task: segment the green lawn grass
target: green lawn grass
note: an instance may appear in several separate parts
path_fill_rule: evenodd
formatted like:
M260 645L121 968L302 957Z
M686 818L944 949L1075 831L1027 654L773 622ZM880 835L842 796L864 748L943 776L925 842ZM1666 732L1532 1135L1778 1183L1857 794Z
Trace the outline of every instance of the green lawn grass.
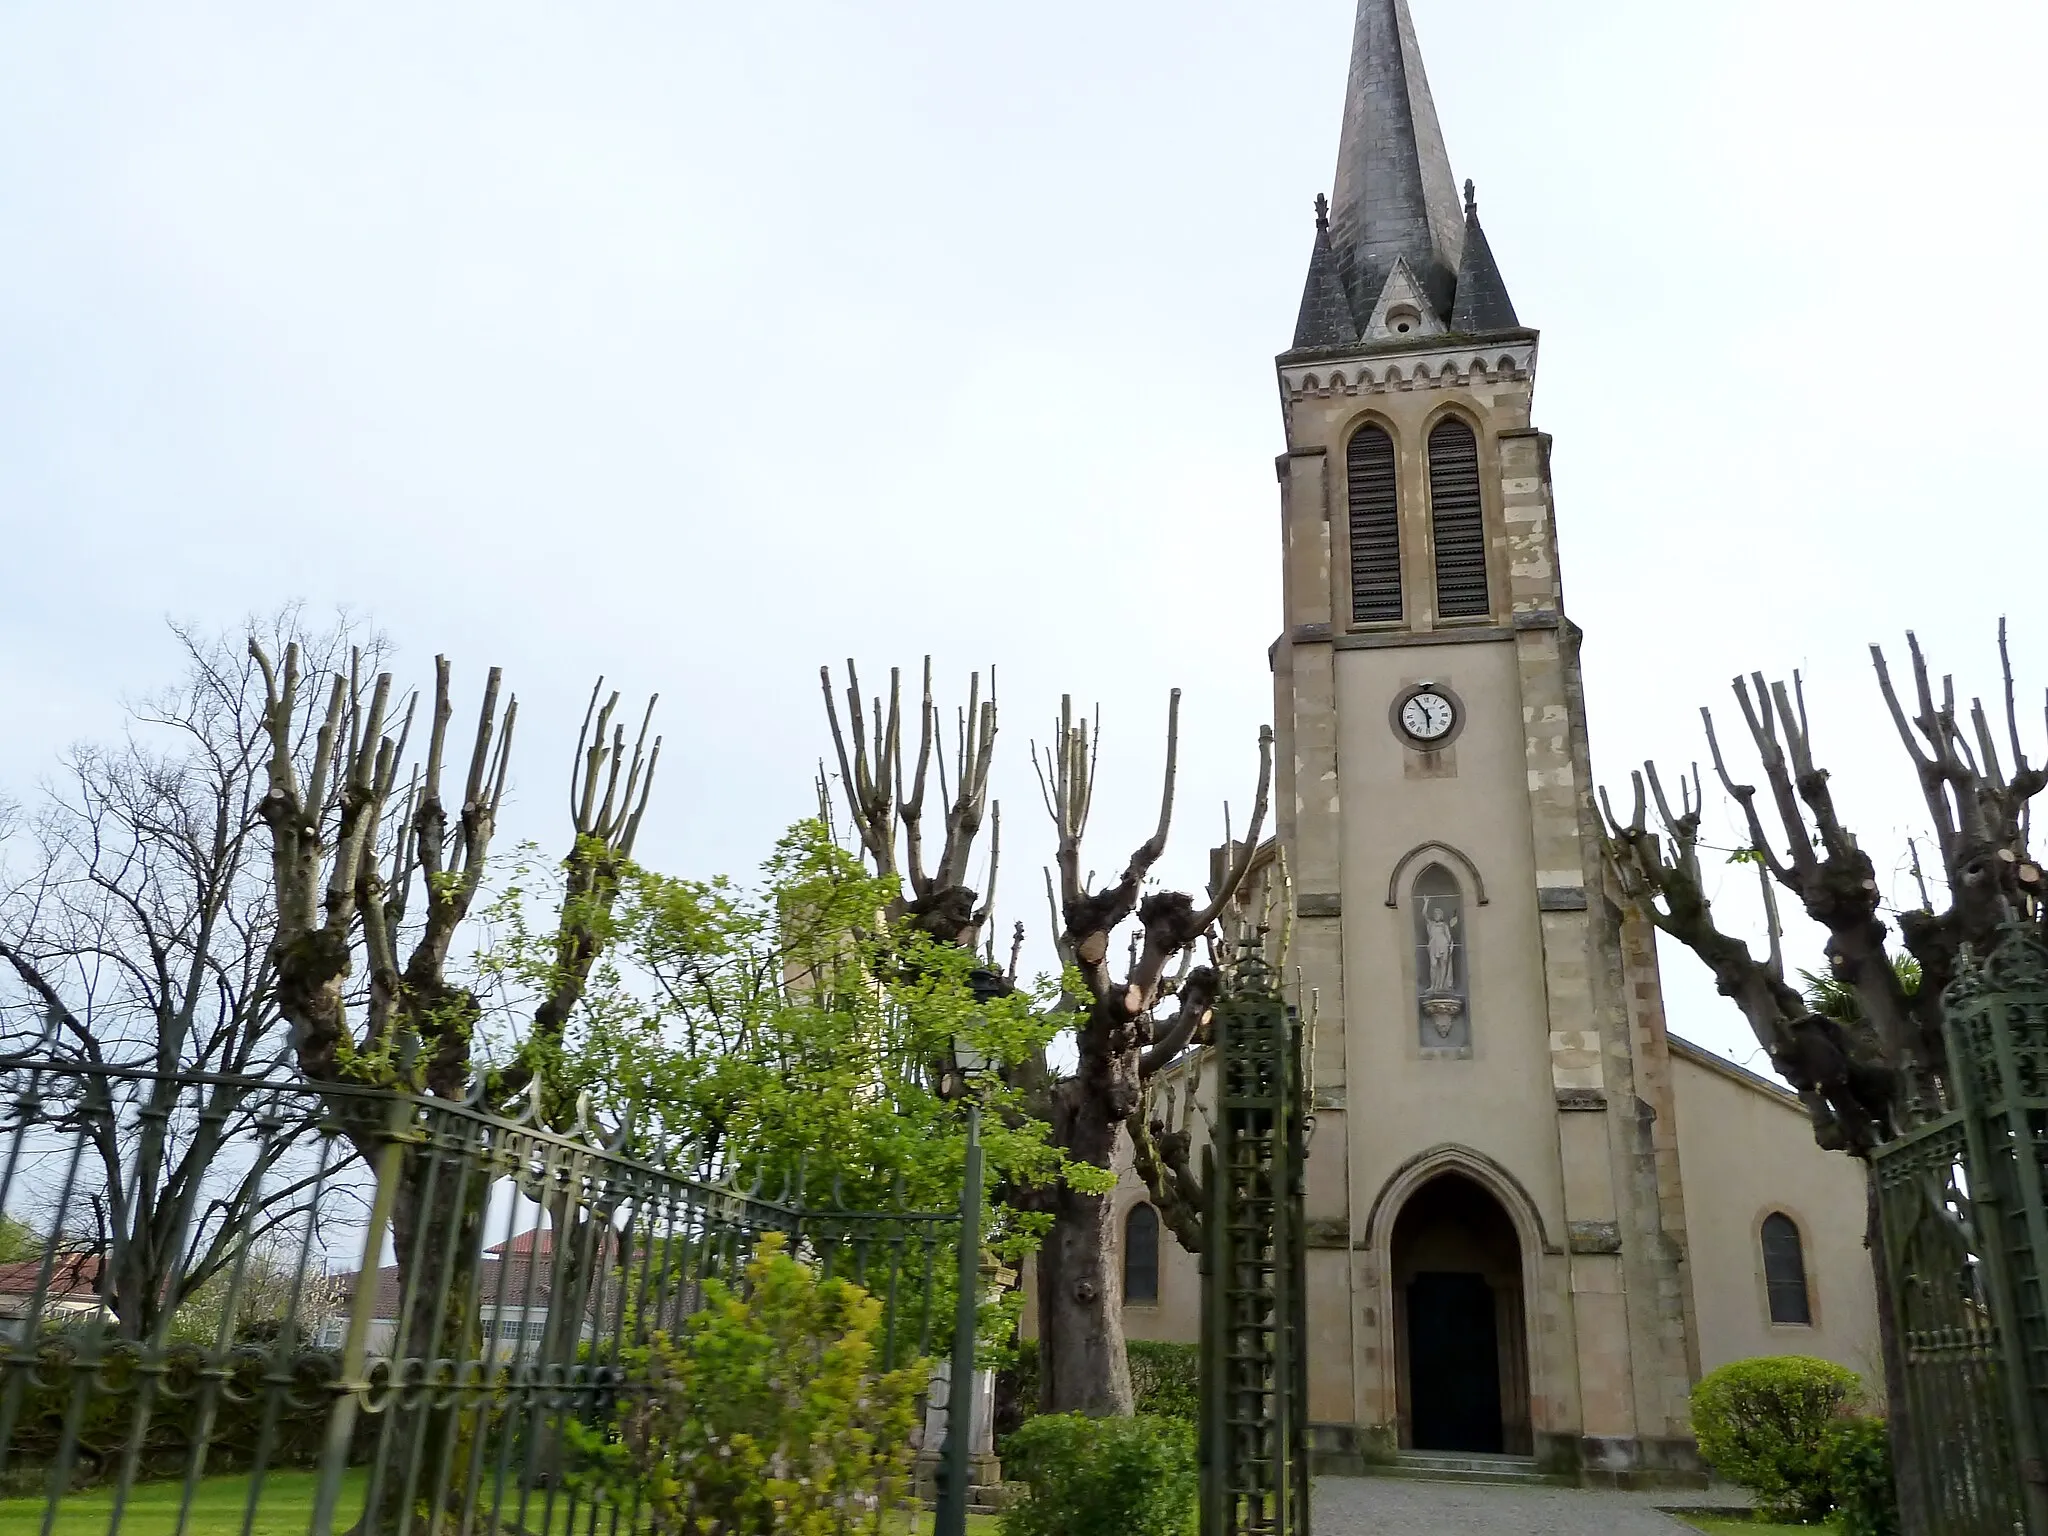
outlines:
M305 1536L314 1506L318 1477L308 1472L276 1472L264 1478L254 1519L248 1528L252 1536ZM186 1529L190 1536L231 1536L242 1531L249 1497L249 1478L238 1476L205 1479L196 1490ZM139 1483L128 1495L120 1527L123 1536L168 1536L175 1530L183 1496L182 1481ZM59 1506L51 1536L105 1536L113 1507L112 1490L96 1490L68 1495ZM11 1535L41 1531L45 1500L34 1497L0 1500L0 1531ZM365 1480L353 1473L344 1487L336 1528L345 1529L360 1510Z
M1687 1516L1688 1523L1708 1536L1811 1536L1833 1530L1831 1526L1793 1525L1757 1522L1743 1519L1721 1519Z
M318 1487L316 1473L279 1471L264 1478L249 1536L306 1536ZM241 1536L249 1497L249 1478L234 1476L205 1479L196 1490L186 1528L187 1536ZM183 1484L172 1481L140 1484L130 1491L122 1516L119 1536L172 1536L182 1502ZM105 1536L113 1506L112 1491L97 1490L69 1496L61 1502L50 1536ZM0 1536L30 1536L41 1531L45 1508L42 1497L0 1499ZM366 1474L357 1470L345 1478L334 1529L347 1530L360 1511L366 1486ZM915 1518L893 1517L885 1529L889 1536L930 1536L933 1517L926 1511ZM537 1536L547 1536L543 1528L545 1498L530 1503L526 1528ZM969 1536L996 1536L998 1525L993 1517L969 1516ZM566 1501L557 1500L554 1524L566 1529Z

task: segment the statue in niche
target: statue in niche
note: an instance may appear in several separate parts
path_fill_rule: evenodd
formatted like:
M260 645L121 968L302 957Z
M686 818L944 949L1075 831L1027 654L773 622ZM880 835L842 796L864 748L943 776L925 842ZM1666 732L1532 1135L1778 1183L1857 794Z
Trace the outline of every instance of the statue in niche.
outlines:
M1454 876L1440 864L1430 864L1417 876L1413 887L1419 1042L1425 1050L1468 1052L1471 1043L1468 1007L1468 971L1465 946L1460 937L1462 896Z
M1441 902L1425 902L1424 907L1427 952L1430 965L1429 990L1433 992L1449 992L1454 990L1453 967L1455 941L1453 933L1458 921L1457 916L1444 912Z

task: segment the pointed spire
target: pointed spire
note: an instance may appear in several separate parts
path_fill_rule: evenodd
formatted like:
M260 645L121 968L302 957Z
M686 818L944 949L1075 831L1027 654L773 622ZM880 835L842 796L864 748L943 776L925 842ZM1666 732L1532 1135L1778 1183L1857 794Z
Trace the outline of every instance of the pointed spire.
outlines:
M1319 348L1354 344L1360 337L1342 282L1336 256L1330 240L1327 199L1319 193L1316 198L1316 231L1311 260L1292 345L1294 349Z
M1459 219L1456 187L1418 48L1408 0L1359 0L1335 181L1331 239L1354 314L1373 306L1397 257L1405 257L1442 318L1448 315L1463 251L1464 228Z
M1465 223L1462 257L1456 280L1455 303L1450 319L1451 331L1468 334L1518 328L1519 321L1479 221L1474 184L1469 178L1465 183Z

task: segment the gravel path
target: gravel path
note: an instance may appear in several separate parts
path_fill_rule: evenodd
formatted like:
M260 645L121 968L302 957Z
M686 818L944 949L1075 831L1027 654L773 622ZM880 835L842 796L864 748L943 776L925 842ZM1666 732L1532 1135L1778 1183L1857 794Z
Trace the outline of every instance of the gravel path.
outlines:
M1314 1521L1318 1536L1677 1536L1691 1527L1659 1510L1657 1504L1699 1508L1726 1503L1732 1508L1742 1507L1723 1493L1687 1490L1623 1492L1540 1487L1518 1488L1386 1478L1322 1478L1315 1483Z

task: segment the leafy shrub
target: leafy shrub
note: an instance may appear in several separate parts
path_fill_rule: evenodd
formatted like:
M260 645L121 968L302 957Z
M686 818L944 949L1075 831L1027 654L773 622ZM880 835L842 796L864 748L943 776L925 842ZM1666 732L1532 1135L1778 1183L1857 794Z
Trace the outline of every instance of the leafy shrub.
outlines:
M1127 1349L1136 1412L1199 1425L1200 1350L1198 1345L1130 1340ZM996 1431L999 1455L1008 1458L1011 1435L1038 1414L1039 1360L1037 1341L1023 1340L1017 1344L1013 1361L997 1373Z
M764 1238L738 1289L707 1279L704 1308L686 1321L679 1337L657 1332L646 1346L625 1352L623 1377L630 1385L608 1427L568 1426L569 1440L584 1462L579 1481L625 1505L637 1500L659 1532L691 1536L706 1530L741 1536L831 1536L901 1497L908 1479L914 1398L929 1374L924 1361L883 1375L875 1368L882 1304L843 1279L824 1279L785 1253L779 1234Z
M1187 1422L1154 1416L1102 1419L1069 1414L1037 1416L1018 1429L1007 1444L1008 1474L1029 1484L1030 1496L1004 1513L1001 1536L1190 1536L1195 1527L1198 1486L1194 1431Z
M1782 1356L1735 1361L1706 1374L1692 1391L1691 1421L1703 1457L1721 1476L1751 1491L1764 1518L1801 1522L1825 1520L1833 1504L1830 1477L1829 1436L1835 1420L1861 1396L1861 1379L1848 1368L1810 1357Z
M1194 1425L1199 1423L1200 1353L1198 1345L1133 1341L1126 1345L1137 1413L1175 1419Z
M1832 1492L1842 1536L1899 1536L1900 1522L1892 1465L1888 1426L1883 1418L1853 1414L1837 1420L1830 1428L1827 1446Z

